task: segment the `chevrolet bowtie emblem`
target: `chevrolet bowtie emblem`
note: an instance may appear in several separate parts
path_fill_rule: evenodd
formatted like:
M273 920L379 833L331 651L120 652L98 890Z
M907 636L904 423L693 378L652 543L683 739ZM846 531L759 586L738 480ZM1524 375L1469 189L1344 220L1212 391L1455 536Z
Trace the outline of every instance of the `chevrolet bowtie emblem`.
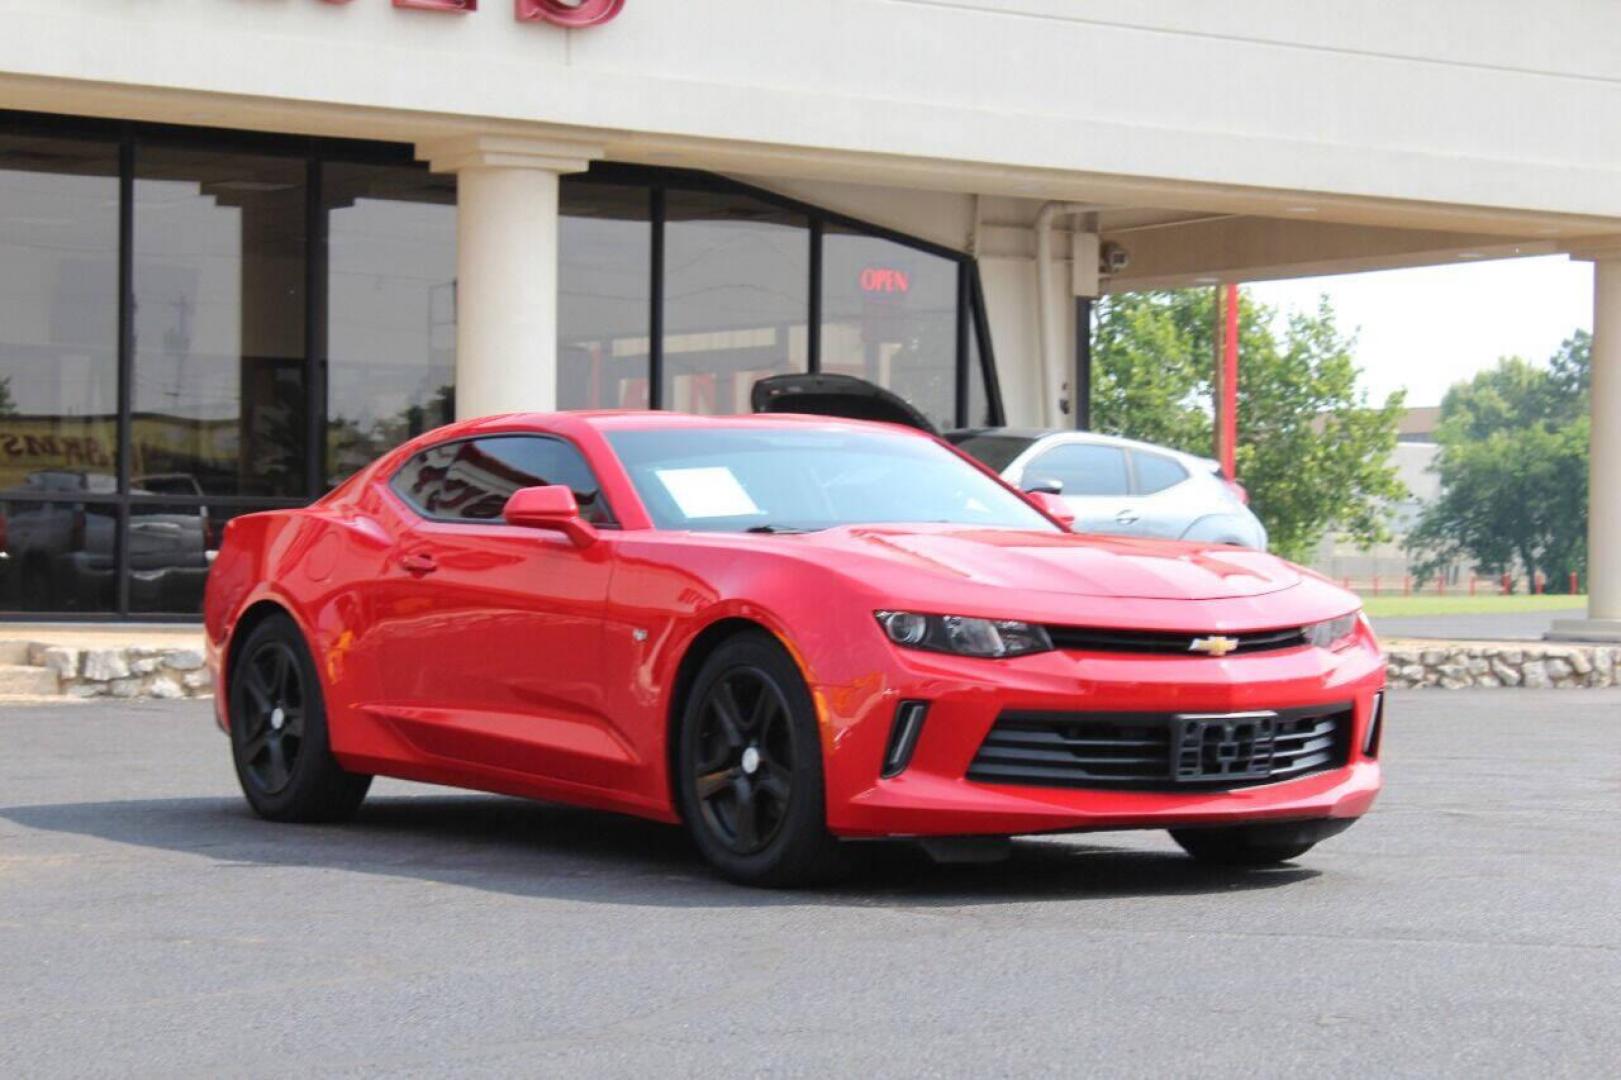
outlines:
M1211 656L1220 657L1232 652L1239 648L1240 642L1236 639L1224 636L1211 636L1193 639L1189 647L1190 651L1201 653Z

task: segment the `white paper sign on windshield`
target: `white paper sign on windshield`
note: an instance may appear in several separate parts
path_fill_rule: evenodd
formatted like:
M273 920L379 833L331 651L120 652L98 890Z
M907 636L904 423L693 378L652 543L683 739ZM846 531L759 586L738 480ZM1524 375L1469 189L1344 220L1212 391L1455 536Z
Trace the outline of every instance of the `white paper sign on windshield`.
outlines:
M752 516L763 513L728 467L708 467L655 469L655 474L677 505L682 514L689 519Z

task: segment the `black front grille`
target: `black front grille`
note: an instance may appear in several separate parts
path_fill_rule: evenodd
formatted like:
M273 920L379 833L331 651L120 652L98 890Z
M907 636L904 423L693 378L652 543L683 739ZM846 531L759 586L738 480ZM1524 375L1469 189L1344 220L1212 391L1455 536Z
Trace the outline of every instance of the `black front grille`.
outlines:
M1167 632L1103 629L1047 625L1046 629L1056 649L1077 651L1199 656L1210 654L1194 647L1194 642L1223 637L1233 644L1222 654L1239 654L1293 648L1306 644L1305 629L1298 627L1232 634Z
M998 784L1149 790L1221 789L1276 782L1343 766L1347 762L1353 714L1349 703L1307 708L1223 714L1003 712L983 742L967 774L970 780Z

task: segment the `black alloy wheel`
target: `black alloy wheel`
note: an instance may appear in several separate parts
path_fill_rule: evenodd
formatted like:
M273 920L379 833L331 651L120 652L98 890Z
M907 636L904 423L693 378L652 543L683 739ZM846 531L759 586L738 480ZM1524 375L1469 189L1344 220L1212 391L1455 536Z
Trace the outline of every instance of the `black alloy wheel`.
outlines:
M820 730L814 703L796 664L778 640L763 631L748 631L725 640L704 662L684 699L676 732L675 788L682 819L700 852L723 875L742 884L782 888L817 883L836 877L845 867L840 844L827 830Z
M274 795L284 790L292 778L304 740L305 726L305 689L296 656L284 640L271 639L244 658L239 683L240 692L232 713L244 723L242 758L246 772L264 793Z
M372 777L344 770L331 753L324 699L313 660L296 624L286 615L273 615L252 628L229 664L227 696L233 760L243 793L253 810L264 818L280 821L335 821L351 818L365 797Z
M695 786L705 823L730 850L741 855L754 855L768 846L780 832L786 820L792 792L793 748L788 729L788 704L770 676L756 667L734 668L711 685L700 710Z

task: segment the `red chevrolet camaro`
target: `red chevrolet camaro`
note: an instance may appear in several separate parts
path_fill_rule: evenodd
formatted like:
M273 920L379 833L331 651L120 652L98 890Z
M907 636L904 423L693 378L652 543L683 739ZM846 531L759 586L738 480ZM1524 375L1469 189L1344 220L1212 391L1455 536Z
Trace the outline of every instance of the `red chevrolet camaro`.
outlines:
M1239 548L1068 533L1046 496L1021 494L932 436L892 425L802 416L703 417L641 412L503 416L447 426L397 448L307 509L252 514L231 521L207 585L206 626L221 726L229 733L240 783L254 811L274 820L335 820L355 813L374 774L552 800L684 823L705 858L733 880L775 885L814 881L837 871L844 840L912 836L945 848L964 839L1099 829L1166 829L1195 858L1248 866L1292 859L1366 813L1376 796L1385 668L1354 596L1273 556Z

